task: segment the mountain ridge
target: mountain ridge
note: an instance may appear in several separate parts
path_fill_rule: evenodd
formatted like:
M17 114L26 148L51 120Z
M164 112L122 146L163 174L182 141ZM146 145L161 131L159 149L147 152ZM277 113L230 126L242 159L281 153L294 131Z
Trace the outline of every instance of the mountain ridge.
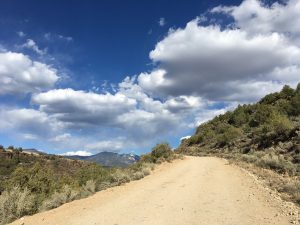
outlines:
M67 158L79 160L94 162L98 163L103 166L108 167L126 167L140 160L140 156L131 153L127 154L126 153L122 154L111 152L104 151L106 152L102 152L89 156L78 156L80 155L64 156Z

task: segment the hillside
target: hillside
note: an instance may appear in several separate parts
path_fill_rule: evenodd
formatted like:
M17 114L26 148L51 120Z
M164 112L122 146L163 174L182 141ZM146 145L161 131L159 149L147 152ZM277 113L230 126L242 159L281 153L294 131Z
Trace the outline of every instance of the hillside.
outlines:
M0 178L2 182L0 184L0 192L17 184L24 187L29 180L29 176L32 181L34 185L34 177L40 177L38 178L44 177L51 180L54 174L58 180L70 180L70 177L75 175L76 172L80 169L90 165L90 163L80 161L76 160L70 160L66 159L61 156L42 154L37 153L37 151L31 152L24 150L24 151L20 148L14 148L6 149L0 148ZM57 180L57 185L59 183ZM23 175L23 177L19 176Z
M133 154L121 154L110 152L101 152L99 153L94 155L88 156L76 156L78 155L71 156L67 156L67 158L81 160L99 163L101 165L105 167L126 167L138 161L141 158L137 155Z
M103 167L97 163L86 161L66 158L62 156L42 154L36 151L25 151L21 148L15 148L11 146L5 149L1 145L0 152L0 225L3 225L25 215L29 215L54 208L71 201L87 197L99 191L135 180L139 180L145 176L149 175L155 164L166 161L170 161L176 157L169 145L164 143L156 145L149 154L142 156L141 160L125 168L111 168ZM120 157L125 157L129 160L137 160L132 156L117 156ZM111 154L104 153L109 160Z
M203 124L198 127L195 134L188 139L183 140L177 151L184 154L201 156L214 155L228 158L252 164L256 167L272 170L279 174L290 177L289 183L283 184L284 180L279 181L275 185L278 191L287 193L293 201L300 203L300 183L299 181L300 173L300 83L295 90L286 85L281 92L269 94L263 98L256 104L240 105L234 110L219 116Z

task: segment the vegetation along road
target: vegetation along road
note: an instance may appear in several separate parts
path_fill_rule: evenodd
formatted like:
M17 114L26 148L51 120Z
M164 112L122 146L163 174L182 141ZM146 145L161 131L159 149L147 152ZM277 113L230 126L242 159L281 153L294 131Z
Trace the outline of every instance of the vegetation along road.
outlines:
M284 203L267 189L262 186L255 178L246 172L222 159L207 157L187 157L183 160L177 160L172 163L167 163L160 166L150 175L141 180L132 182L125 185L108 189L100 192L88 198L68 203L56 209L20 219L11 224L17 225L131 225L224 225L261 225L270 224L275 225L296 224L297 221Z

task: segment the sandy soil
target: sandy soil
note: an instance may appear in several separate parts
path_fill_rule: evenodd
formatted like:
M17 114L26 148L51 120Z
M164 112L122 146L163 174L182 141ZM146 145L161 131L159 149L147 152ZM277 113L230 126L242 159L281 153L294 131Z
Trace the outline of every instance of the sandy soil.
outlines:
M215 158L188 157L184 160L179 160L170 164L164 164L157 169L149 176L139 181L135 181L119 187L115 187L98 193L88 198L72 202L50 211L23 218L12 223L16 225L140 225L263 225L269 224L276 225L296 224L297 220L288 214L295 214L271 192L260 185L256 179L237 167L229 164L224 160Z

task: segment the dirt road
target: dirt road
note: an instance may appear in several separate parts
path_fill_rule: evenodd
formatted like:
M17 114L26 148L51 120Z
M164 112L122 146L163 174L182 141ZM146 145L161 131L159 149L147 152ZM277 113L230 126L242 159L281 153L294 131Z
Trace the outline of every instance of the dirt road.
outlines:
M13 225L130 225L264 225L268 224L277 225L285 225L295 223L289 216L279 199L275 198L252 177L237 167L228 164L225 160L214 158L203 158L189 157L184 160L180 160L170 164L162 165L149 176L141 180L100 192L89 198L72 202L53 210L15 221Z

